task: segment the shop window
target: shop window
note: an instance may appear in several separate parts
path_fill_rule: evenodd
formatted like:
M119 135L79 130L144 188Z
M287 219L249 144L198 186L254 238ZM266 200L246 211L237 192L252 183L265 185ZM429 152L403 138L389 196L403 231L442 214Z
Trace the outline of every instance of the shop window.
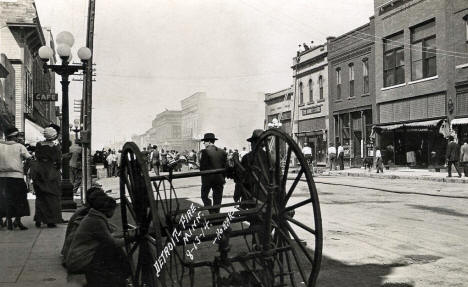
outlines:
M312 79L309 79L308 86L309 84L309 102L312 103L313 101L313 83Z
M436 58L436 50L435 19L411 29L411 73L412 80L417 80L437 75Z
M324 96L323 93L323 78L320 74L319 79L319 99L322 100Z
M369 66L368 59L366 58L362 60L363 74L363 94L368 94L369 92Z
M342 69L338 68L336 70L336 97L337 99L341 99L341 70Z
M303 83L301 81L299 84L299 105L303 105L304 103L303 87Z
M393 36L384 39L384 74L383 72L384 80L384 87L387 87L395 85L405 83L404 56L404 45L403 41L404 37L403 31Z
M348 68L349 74L349 97L354 97L354 64L352 63L350 63Z

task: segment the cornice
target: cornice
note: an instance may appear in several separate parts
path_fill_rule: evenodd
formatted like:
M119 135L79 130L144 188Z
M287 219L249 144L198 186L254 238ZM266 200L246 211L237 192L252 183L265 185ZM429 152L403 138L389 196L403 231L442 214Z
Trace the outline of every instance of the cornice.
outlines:
M362 55L367 54L372 52L372 44L368 44L368 45L362 47L358 49L348 50L344 52L329 57L328 59L330 64L337 64L352 58Z

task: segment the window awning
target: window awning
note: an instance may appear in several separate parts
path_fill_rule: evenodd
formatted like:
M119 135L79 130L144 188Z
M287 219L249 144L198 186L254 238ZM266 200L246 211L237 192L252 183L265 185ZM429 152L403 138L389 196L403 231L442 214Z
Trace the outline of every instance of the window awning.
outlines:
M461 125L468 124L468 117L466 118L461 118L453 119L451 122L452 127L454 125Z
M393 130L405 127L410 128L432 128L437 126L444 119L438 119L434 120L420 121L406 123L387 125L377 125L373 127L376 128L383 130Z
M45 140L44 136L43 135L43 128L38 125L35 123L27 119L25 119L25 143L34 145L37 142Z

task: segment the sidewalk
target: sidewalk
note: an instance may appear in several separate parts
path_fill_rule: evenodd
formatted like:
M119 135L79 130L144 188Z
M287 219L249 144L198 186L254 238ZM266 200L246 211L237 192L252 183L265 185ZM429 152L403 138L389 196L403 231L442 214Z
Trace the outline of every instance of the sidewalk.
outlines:
M80 278L74 276L73 279L68 278L66 270L61 266L61 257L60 253L62 246L67 224L58 224L56 228L47 228L44 224L42 228L36 228L33 221L34 207L34 200L29 200L32 215L22 219L23 222L29 229L25 231L21 231L17 229L10 231L5 228L0 229L0 287L27 287L48 286L52 287L73 286L81 286ZM63 218L68 220L72 213L63 212Z
M414 169L403 167L397 167L386 170L382 173L377 173L374 167L370 172L367 170L359 168L349 168L342 170L329 171L329 170L323 172L321 175L326 176L331 176L340 175L344 176L365 177L379 178L392 179L406 179L421 180L441 182L458 183L468 183L468 177L463 176L462 178L459 178L455 170L452 171L452 177L448 179L446 171L437 172L424 169Z

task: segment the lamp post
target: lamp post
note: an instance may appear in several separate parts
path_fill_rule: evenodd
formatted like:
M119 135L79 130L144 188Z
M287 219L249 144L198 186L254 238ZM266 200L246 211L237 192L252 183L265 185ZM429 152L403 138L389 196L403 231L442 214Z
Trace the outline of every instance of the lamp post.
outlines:
M86 47L80 48L77 53L83 64L79 65L70 65L71 59L72 58L71 49L74 43L74 36L69 32L64 31L58 34L56 39L57 47L57 52L60 57L62 62L61 65L50 65L46 63L53 57L54 52L50 47L44 46L41 47L38 52L39 56L43 61L44 72L47 72L49 69L61 76L62 94L62 117L61 121L62 137L62 154L64 155L69 153L70 142L69 133L69 107L68 100L69 76L74 74L80 70L86 71L87 62L91 57L91 50ZM62 159L62 179L61 183L62 195L62 209L76 209L76 204L73 199L73 186L70 181L69 160L67 156Z

